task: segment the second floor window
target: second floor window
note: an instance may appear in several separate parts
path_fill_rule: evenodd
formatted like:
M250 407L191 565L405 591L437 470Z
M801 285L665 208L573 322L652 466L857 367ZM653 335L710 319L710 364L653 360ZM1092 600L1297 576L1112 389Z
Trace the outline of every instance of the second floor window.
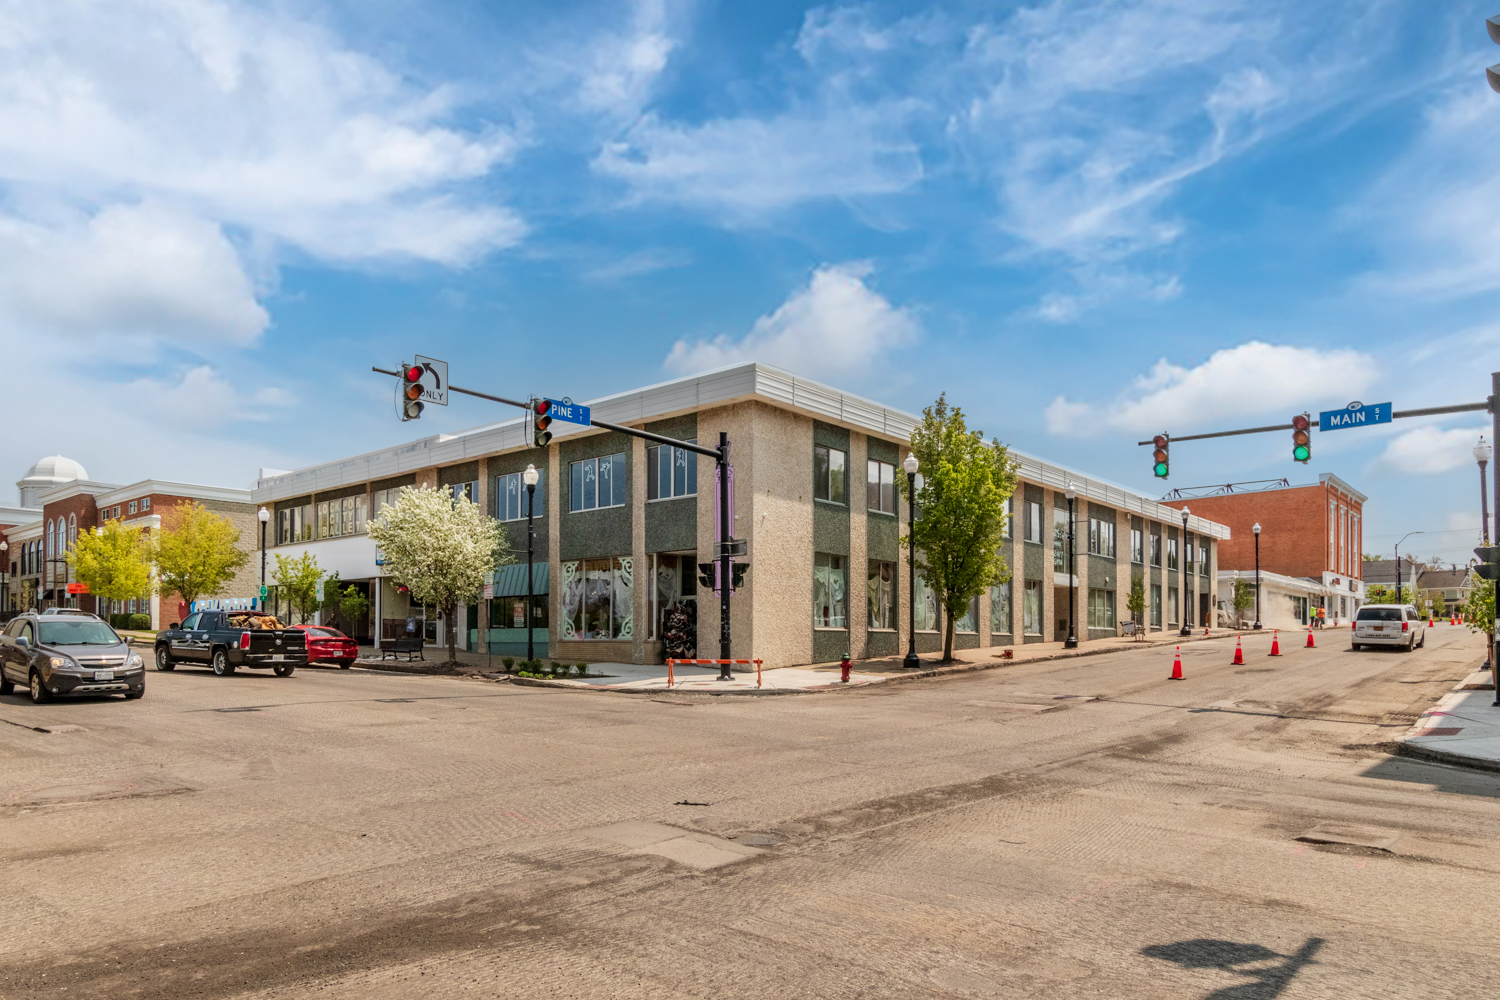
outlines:
M814 499L841 504L847 504L846 453L840 450L816 444L814 458Z
M1142 564L1144 561L1144 535L1142 529L1131 529L1131 562L1137 564Z
M296 507L284 508L277 510L277 544L285 544L302 541L311 540L313 536L313 526L312 509L310 505L302 505Z
M496 476L496 519L502 521L515 521L525 519L528 511L528 494L521 472ZM538 470L539 476L534 495L534 517L541 517L545 509L545 493L546 479L544 470Z
M1088 551L1093 554L1109 557L1115 556L1115 526L1113 522L1092 518L1089 524L1089 546Z
M873 460L867 460L867 510L893 514L897 514L894 474L894 466L890 463Z
M625 452L570 463L571 484L570 499L570 511L574 512L625 505L628 492L628 475Z
M1169 537L1167 540L1167 568L1173 570L1178 569L1178 539Z
M1039 544L1042 539L1042 526L1041 522L1042 508L1040 503L1032 502L1027 502L1026 507L1027 516L1026 521L1026 534L1025 541Z
M148 497L140 500L140 510L144 512L151 509L151 499Z
M646 449L648 501L697 495L697 453L673 446L663 445Z
M136 514L138 511L138 501L133 501L128 504L128 514Z
M478 486L478 480L451 484L441 488L445 491L450 493L455 502L459 500L466 500L472 503L479 503Z
M1161 534L1154 530L1151 534L1151 566L1161 567Z

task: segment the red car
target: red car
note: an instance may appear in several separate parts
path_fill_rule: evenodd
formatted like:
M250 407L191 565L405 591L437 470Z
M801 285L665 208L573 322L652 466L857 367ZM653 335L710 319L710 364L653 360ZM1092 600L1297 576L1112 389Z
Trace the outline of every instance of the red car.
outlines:
M296 625L291 627L305 632L309 663L320 661L335 661L341 669L349 669L359 654L357 641L331 626L306 625Z

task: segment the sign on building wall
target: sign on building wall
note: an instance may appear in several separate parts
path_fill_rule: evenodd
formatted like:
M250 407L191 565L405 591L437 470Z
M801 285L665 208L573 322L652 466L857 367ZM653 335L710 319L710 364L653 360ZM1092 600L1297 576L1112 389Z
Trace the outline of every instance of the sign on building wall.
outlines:
M246 611L259 610L260 603L257 598L245 597L238 598L202 599L193 601L189 609L190 613L206 611Z

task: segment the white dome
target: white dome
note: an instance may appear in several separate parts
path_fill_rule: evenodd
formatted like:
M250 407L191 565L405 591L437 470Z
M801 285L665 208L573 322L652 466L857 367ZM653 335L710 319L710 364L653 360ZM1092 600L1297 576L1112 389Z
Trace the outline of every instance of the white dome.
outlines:
M44 458L34 464L25 477L25 481L61 483L77 480L85 480L89 477L83 466L76 461L59 455Z
M87 480L88 476L83 466L78 462L60 455L42 458L32 467L24 478L17 483L21 507L33 507L38 506L40 495L62 484L78 480Z

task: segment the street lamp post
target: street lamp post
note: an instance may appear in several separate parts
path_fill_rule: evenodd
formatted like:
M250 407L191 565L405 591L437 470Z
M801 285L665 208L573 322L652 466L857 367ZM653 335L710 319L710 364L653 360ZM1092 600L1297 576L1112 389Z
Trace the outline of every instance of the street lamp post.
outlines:
M1403 536L1394 546L1395 562L1395 594L1394 603L1398 605L1403 604L1402 597L1402 576L1400 564L1399 547L1405 540L1415 534L1426 533L1422 531L1412 531ZM1415 578L1414 581L1414 592L1413 596L1415 604Z
M1076 565L1075 542L1074 503L1077 493L1071 485L1065 489L1064 494L1069 508L1068 529L1069 608L1069 633L1064 643L1064 649L1075 649L1078 645L1075 623L1076 613Z
M1490 535L1488 519L1486 471L1486 467L1493 451L1482 435L1472 452L1479 466L1480 473L1482 544L1488 547Z
M1255 541L1255 579L1256 601L1256 618L1253 628L1258 631L1262 628L1261 619L1261 588L1258 544L1262 528L1257 521L1252 528Z
M266 589L266 531L270 516L270 511L262 505L257 512L260 528L261 570L260 578L261 591L259 610L264 611L264 604Z
M908 543L909 565L909 649L903 661L903 668L917 669L921 666L915 646L915 571L914 546L915 498L915 481L919 465L914 453L909 453L903 464L903 468L907 475L909 488L909 536Z
M10 593L11 582L6 555L8 551L8 541L0 540L0 610L9 610L9 605L11 600Z
M528 499L527 506L527 600L526 605L527 655L528 661L534 660L533 614L534 584L533 560L534 556L534 529L533 514L535 489L539 479L539 473L531 463L521 475L527 490Z
M1182 510L1181 562L1182 582L1180 594L1182 602L1180 637L1189 637L1192 633L1189 610L1192 602L1189 596L1187 587L1188 579L1187 568L1191 553L1187 538L1188 523L1190 512L1185 506Z

